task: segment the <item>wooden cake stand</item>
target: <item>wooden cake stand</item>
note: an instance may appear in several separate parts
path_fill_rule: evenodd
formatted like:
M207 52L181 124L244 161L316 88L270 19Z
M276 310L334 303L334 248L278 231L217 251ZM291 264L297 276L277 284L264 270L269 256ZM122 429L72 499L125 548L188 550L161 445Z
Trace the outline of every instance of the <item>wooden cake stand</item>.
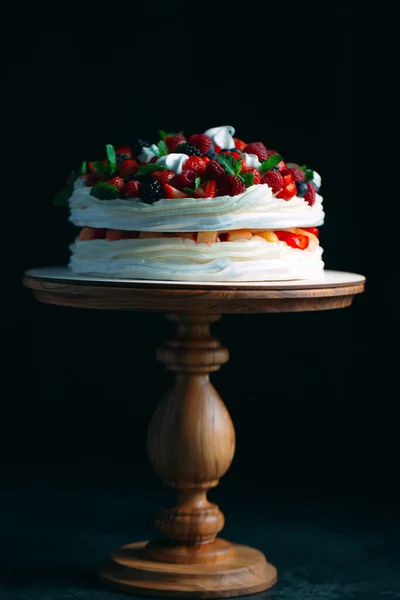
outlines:
M210 598L241 596L263 591L274 585L277 580L277 570L259 550L229 542L216 536L224 527L224 516L216 505L206 499L207 490L215 486L231 465L235 449L235 432L228 411L208 377L228 360L228 352L210 332L210 326L224 313L258 313L312 311L350 307L355 295L364 291L365 279L362 275L329 270L318 280L282 282L196 283L114 279L74 275L66 267L33 269L26 272L23 282L44 303L75 307L124 311L160 311L177 324L177 336L158 351L157 358L176 374L175 382L157 408L148 430L148 452L150 461L164 483L177 491L178 498L175 506L163 509L157 517L156 524L162 535L159 539L128 544L117 550L99 570L101 580L126 592L159 597Z

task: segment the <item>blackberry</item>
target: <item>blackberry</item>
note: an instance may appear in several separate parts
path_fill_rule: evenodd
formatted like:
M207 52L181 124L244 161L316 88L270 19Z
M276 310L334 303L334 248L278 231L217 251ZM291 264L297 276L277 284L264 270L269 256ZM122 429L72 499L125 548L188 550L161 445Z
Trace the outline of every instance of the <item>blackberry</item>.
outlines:
M142 151L143 147L149 147L150 143L140 138L135 138L132 145L132 151L134 156L136 157L140 155Z
M127 160L131 158L132 157L126 154L120 153L116 155L116 159L117 163L118 164L125 160Z
M163 185L159 181L155 180L146 181L143 185L141 192L141 198L144 203L151 204L163 198Z
M174 150L175 153L181 153L185 154L189 156L194 156L203 157L203 155L199 149L195 146L188 143L182 143L177 146Z
M306 183L302 181L295 181L296 188L297 190L297 194L295 194L299 197L302 197L307 193L308 189L308 187Z

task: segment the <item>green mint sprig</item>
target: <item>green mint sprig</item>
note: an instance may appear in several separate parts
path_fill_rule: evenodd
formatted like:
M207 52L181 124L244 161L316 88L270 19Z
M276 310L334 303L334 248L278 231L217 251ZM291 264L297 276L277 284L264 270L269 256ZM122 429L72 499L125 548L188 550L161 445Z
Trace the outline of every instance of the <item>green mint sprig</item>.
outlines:
M219 154L217 157L217 161L224 167L226 172L231 175L237 176L244 183L246 187L253 185L254 181L254 175L250 173L246 172L241 173L242 167L242 159L237 159L233 156L228 154Z
M201 183L201 178L197 176L194 182L194 187L192 188L187 187L183 188L183 191L190 193L196 192Z
M167 155L169 152L168 148L166 144L163 140L160 140L157 145L157 150L151 149L151 150L155 155L155 156L159 157Z
M137 172L136 175L145 175L157 170L169 170L165 166L153 163L147 163L147 164L140 166L140 167Z
M165 138L168 137L172 136L183 135L183 131L177 132L170 132L168 133L162 130L157 130L161 140L165 141Z
M77 179L81 176L87 174L87 162L83 161L79 168L75 171L72 171L67 181L66 185L57 193L53 199L53 206L68 206L68 201L72 194L74 189L74 185Z
M279 155L272 155L266 160L262 162L260 168L259 166L259 171L261 175L268 171L272 169L278 164L282 161L282 157Z
M302 169L305 174L305 181L312 181L312 180L314 176L314 171L311 169L307 168L307 166L306 165L302 165L300 168Z
M109 144L106 144L107 161L95 161L91 162L91 166L92 170L103 177L108 178L113 177L115 173L117 168L117 164L116 155L113 145Z
M90 195L100 200L107 200L116 199L120 197L120 190L114 185L108 182L98 182L91 188Z

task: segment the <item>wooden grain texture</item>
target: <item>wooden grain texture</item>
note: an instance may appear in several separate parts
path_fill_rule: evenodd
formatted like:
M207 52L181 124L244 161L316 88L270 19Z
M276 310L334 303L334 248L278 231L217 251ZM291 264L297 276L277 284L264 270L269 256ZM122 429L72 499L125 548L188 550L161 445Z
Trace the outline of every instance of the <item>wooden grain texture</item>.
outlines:
M25 275L22 283L32 290L38 300L44 303L75 307L108 310L193 313L255 313L300 312L343 308L351 305L355 295L363 292L365 283L361 282L356 284L297 289L241 288L239 284L233 289L217 288L178 288L168 284L154 286L143 283L130 285L59 281Z
M222 598L242 596L263 591L273 586L277 580L277 572L274 566L267 562L263 554L257 550L237 544L234 552L223 564L199 565L175 564L152 561L147 558L145 551L147 542L139 542L124 546L112 554L110 561L100 567L99 574L102 581L123 592L136 593L145 596L169 598Z

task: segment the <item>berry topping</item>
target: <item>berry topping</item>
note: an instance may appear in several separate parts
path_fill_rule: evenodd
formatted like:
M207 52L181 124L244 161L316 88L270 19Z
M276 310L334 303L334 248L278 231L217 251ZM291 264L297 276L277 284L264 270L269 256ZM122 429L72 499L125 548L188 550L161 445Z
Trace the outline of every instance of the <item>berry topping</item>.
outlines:
M205 175L204 174L206 170L207 162L204 158L200 158L199 156L190 156L184 164L184 170L188 169L193 171L198 175L200 176Z
M141 191L141 198L144 203L151 204L163 198L164 193L163 192L163 184L156 180L150 180L152 181L147 181L143 183Z
M250 144L249 144L244 147L243 152L247 153L248 154L255 154L261 162L265 161L268 157L267 149L263 143L261 142L254 142Z
M308 190L308 187L306 182L300 181L296 180L298 181L295 181L296 187L296 191L297 189L296 195L299 197L304 197Z
M207 163L206 168L205 175L207 179L211 179L218 180L218 178L224 176L225 174L225 169L223 165L216 160L212 159Z
M261 176L259 171L257 168L253 167L249 167L244 169L245 172L253 176L253 181L252 185L255 185L260 184L261 180Z
M247 143L238 138L234 137L233 139L235 143L235 147L239 150L243 152L245 147L246 147Z
M241 159L242 155L241 152L234 149L222 149L220 153L221 154L225 154L233 156L236 160L237 160Z
M216 196L216 181L212 180L209 180L202 183L193 194L193 197L198 198L212 198Z
M308 189L306 193L305 193L303 197L306 202L311 206L313 206L315 202L316 198L316 194L317 192L316 188L313 183L309 182L306 183Z
M156 180L163 184L169 183L175 176L174 172L167 169L162 169L158 170L152 170L150 173L151 178Z
M176 175L171 181L171 185L181 190L182 190L186 187L188 188L192 188L194 184L197 177L197 174L193 171L189 169L185 169L181 173Z
M108 184L112 185L119 189L120 190L124 187L125 183L123 178L118 176L108 180Z
M276 197L286 200L290 200L292 197L296 195L297 191L296 185L295 182L292 182L287 185L279 192L276 195Z
M279 172L273 171L267 171L261 178L261 184L267 184L272 189L273 193L279 192L283 187L283 180L282 176Z
M119 163L125 160L132 158L133 155L130 147L122 147L115 150L116 158L117 162Z
M118 171L120 176L121 177L125 179L129 179L133 177L139 169L139 165L136 160L132 159L125 159L119 163Z
M191 145L196 147L203 155L207 155L207 154L212 148L213 143L211 137L204 133L199 134L195 134L189 137L188 142Z
M292 175L294 181L304 181L305 179L305 173L303 169L298 165L294 163L286 163L286 168Z
M182 134L171 134L164 137L164 141L170 153L175 152L176 148L181 144L186 142L186 137Z
M165 198L171 199L180 198L185 198L189 196L184 192L172 186L165 182L164 187L164 192Z
M139 180L134 180L127 182L121 192L121 196L124 198L133 198L140 197L140 192L142 184Z
M246 189L246 187L241 178L235 175L231 175L227 174L225 178L227 180L228 186L228 190L227 195L234 196L244 192Z
M288 245L294 248L297 248L302 250L307 248L309 244L309 237L306 235L297 234L286 230L279 230L274 232L279 240L284 242Z
M174 152L177 153L187 154L189 156L197 156L202 157L203 153L195 146L188 143L181 143L175 148Z

